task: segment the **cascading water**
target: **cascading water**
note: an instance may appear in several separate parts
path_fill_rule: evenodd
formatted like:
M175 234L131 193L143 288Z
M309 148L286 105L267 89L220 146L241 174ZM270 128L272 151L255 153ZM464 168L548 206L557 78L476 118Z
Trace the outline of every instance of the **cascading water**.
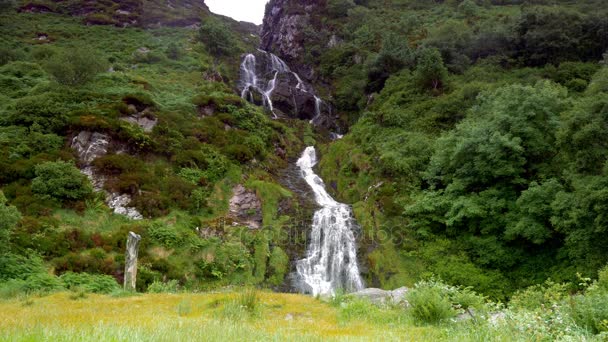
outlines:
M307 94L315 99L315 115L310 123L314 123L316 118L320 116L322 100L314 94L314 91L310 85L307 85L297 73L292 71L286 63L276 55L259 49L258 56L263 55L262 61L259 64L254 54L246 54L240 67L241 71L240 87L241 85L241 97L246 100L253 103L255 102L255 94L258 93L261 97L262 105L268 109L273 115L277 119L273 102L273 94L277 88L279 77L283 77L287 74L294 78L297 83L294 88L303 93Z
M241 93L241 97L253 103L253 93L251 92L251 88L256 89L258 81L256 73L256 57L252 54L248 54L244 59L240 67L242 74L241 79L242 77L243 88Z
M310 121L311 124L314 124L316 120L320 117L321 113L321 106L323 102L319 97L315 96L314 95L315 103L315 115Z
M317 161L315 147L307 147L297 163L307 184L313 189L316 203L322 207L316 211L313 218L312 230L306 258L297 261L296 266L300 291L314 295L333 295L338 288L347 291L357 291L363 289L363 282L360 276L357 263L355 234L353 230L357 227L350 207L334 200L326 191L322 179L314 173L313 168Z

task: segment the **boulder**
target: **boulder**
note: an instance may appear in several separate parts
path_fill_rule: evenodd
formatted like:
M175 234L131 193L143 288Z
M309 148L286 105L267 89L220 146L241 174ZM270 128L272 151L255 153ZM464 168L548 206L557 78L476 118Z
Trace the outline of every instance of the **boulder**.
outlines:
M352 293L349 295L356 297L363 298L367 299L376 305L382 306L390 304L400 304L406 306L410 305L406 301L405 297L409 289L406 287L402 287L391 291L389 290L384 290L376 288L367 288L357 292Z

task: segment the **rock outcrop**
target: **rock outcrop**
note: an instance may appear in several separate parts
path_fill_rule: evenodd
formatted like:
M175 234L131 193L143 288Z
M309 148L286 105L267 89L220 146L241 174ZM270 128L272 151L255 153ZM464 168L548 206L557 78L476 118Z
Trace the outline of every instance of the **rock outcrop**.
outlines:
M406 294L410 290L406 287L402 287L391 291L389 291L376 288L367 288L363 290L349 294L353 296L361 298L365 298L369 300L373 303L381 306L391 304L399 304L407 306L409 305L405 299Z
M136 220L144 218L136 209L128 206L131 201L131 197L127 194L111 193L106 192L103 188L106 181L106 177L96 172L93 163L96 159L106 155L112 150L120 152L124 151L125 147L112 141L112 138L108 134L96 132L82 131L72 138L71 147L76 151L81 169L82 174L87 175L96 191L102 191L106 193L106 203L116 214L123 215Z
M325 1L319 0L303 0L299 1L287 0L272 0L267 4L261 35L261 42L260 49L267 51L271 51L292 64L292 62L301 62L304 51L304 47L306 38L304 32L312 26L312 19L315 13L319 13L325 6ZM311 80L314 78L314 71L312 67L304 63L298 63L297 71L304 79Z
M248 190L242 185L239 184L233 188L233 195L229 202L230 216L236 221L253 229L259 229L262 224L262 205L260 200L254 191Z
M332 130L337 118L333 113L332 107L315 94L313 87L295 72L281 59L274 54L259 50L251 54L244 56L242 61L239 89L242 97L255 104L264 106L270 110L275 117L293 118L307 120L313 120L313 124Z

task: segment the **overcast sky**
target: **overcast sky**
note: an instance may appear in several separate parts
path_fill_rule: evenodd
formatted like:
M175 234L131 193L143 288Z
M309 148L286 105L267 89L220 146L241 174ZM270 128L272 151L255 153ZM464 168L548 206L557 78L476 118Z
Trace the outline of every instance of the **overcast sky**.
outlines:
M265 6L268 0L205 0L205 2L213 13L220 14L234 18L235 20L242 21L252 22L256 24L261 24L263 19Z

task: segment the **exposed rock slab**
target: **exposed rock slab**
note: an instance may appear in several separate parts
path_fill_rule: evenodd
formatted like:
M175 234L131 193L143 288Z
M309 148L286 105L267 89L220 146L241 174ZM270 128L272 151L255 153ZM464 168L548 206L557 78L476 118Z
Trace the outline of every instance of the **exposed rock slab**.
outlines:
M71 147L76 150L81 164L85 166L90 166L94 160L107 154L110 144L111 139L109 135L96 132L82 131L72 139Z
M145 132L148 133L152 132L155 126L157 125L158 121L156 118L151 118L146 116L140 113L129 116L120 118L122 120L138 126Z
M111 193L107 193L103 188L106 181L106 177L96 172L92 164L96 159L107 155L112 145L112 138L108 135L103 133L86 131L80 131L72 140L71 146L77 153L82 173L86 175L90 180L95 190L106 192L106 204L117 214L122 215L135 220L143 219L143 216L134 208L128 206L131 201L131 197L127 194Z
M230 215L236 220L254 229L259 229L262 224L262 204L256 193L250 190L246 189L243 185L239 184L233 188L233 195L229 201Z

